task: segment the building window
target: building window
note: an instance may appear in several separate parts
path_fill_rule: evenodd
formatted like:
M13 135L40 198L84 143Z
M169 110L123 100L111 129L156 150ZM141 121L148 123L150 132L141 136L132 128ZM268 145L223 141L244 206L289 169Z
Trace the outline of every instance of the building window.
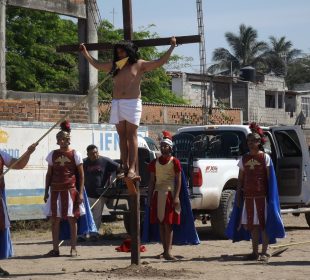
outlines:
M276 108L275 105L276 101L275 103L275 96L272 92L268 91L266 91L265 94L265 107L268 108Z
M279 93L278 96L278 108L281 109L283 108L283 97L282 93Z
M310 97L302 97L301 99L301 103L302 111L305 117L309 117L310 115Z
M192 91L196 93L200 93L201 91L201 85L197 84L192 84L191 87Z

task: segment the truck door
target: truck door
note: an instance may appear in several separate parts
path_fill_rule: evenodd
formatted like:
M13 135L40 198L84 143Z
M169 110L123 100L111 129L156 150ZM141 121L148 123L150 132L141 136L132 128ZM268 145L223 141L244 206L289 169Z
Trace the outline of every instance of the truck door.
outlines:
M303 158L302 150L302 146L300 142L299 134L297 132L296 127L276 127L271 129L276 147L277 155L275 165L276 172L278 184L278 190L280 196L300 196L302 191Z

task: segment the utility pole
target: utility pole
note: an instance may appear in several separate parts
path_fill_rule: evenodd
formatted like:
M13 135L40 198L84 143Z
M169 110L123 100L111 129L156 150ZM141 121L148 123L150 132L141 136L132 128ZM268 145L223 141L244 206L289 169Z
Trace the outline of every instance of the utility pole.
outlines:
M284 51L285 52L282 52L279 54L282 59L283 59L284 67L284 75L286 78L287 74L287 59L288 53Z
M6 27L6 1L2 0L0 0L0 99L6 99L7 95L6 84L6 37L6 31L5 33Z
M115 25L115 14L118 14L115 12L115 8L113 8L112 12L110 12L112 15L112 22L114 28Z
M208 120L208 114L207 110L208 106L207 91L207 75L206 54L205 43L204 30L203 11L202 4L202 0L196 0L197 13L198 29L198 33L201 37L201 40L199 44L200 69L201 83L201 89L202 111L202 124L207 124Z

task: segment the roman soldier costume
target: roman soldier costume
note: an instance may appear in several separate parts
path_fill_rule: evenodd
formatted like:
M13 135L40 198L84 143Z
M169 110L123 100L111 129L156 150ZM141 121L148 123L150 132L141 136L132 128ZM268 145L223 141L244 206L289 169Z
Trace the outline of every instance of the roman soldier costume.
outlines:
M193 216L188 194L186 179L179 160L172 156L166 157L162 156L151 162L149 166L149 171L155 173L156 181L153 194L151 200L150 207L146 204L145 211L144 224L142 237L142 241L147 242L160 241L159 224L171 224L173 227L173 244L180 245L195 245L201 243L195 228ZM175 177L179 173L181 173L181 186L179 198L180 200L180 207L176 208L174 206ZM163 133L163 139L160 141L167 144L172 148L173 143L171 134L165 130Z
M243 192L245 208L246 208L247 222L247 226L250 231L253 227L255 217L256 218L261 229L264 230L265 228L266 204L266 200L268 188L267 167L264 153L260 153L257 155L253 156L249 154L245 155L242 159L244 170Z
M74 156L75 151L74 150L63 152L59 150L55 150L52 155L53 169L52 177L51 182L51 208L52 216L55 217L57 216L57 200L60 195L61 207L61 218L67 219L69 195L73 203L73 216L79 217L79 211L78 192L76 188L76 181L77 167Z
M226 231L226 236L234 242L251 239L251 232L254 225L259 227L261 231L265 230L269 240L269 244L276 243L276 238L281 238L285 237L285 231L281 216L277 183L274 167L270 155L260 152L256 155L246 154L241 158L238 165L243 172L243 180L240 192L240 200L242 203L238 202L238 198L235 199L234 205ZM263 150L263 145L265 142L263 130L256 124L252 122L250 129L257 139L260 139L260 149Z
M59 149L51 152L46 159L49 165L52 166L52 173L49 192L49 196L44 209L45 216L50 217L56 217L61 218L59 238L62 240L70 239L70 229L67 217L73 217L77 218L78 232L79 235L86 234L97 231L90 208L86 192L84 187L83 193L84 201L80 203L79 198L79 194L77 186L79 184L78 171L77 166L83 163L83 160L81 154L75 150L62 151ZM65 120L61 125L61 130L57 133L56 138L65 138L70 139L70 124Z
M180 223L180 213L181 209L175 209L173 203L173 196L175 188L175 177L177 173L181 172L181 166L179 160L173 157L167 158L161 157L150 165L150 170L155 171L156 177L156 182L153 196L151 206L151 223L156 224L154 223L178 224Z

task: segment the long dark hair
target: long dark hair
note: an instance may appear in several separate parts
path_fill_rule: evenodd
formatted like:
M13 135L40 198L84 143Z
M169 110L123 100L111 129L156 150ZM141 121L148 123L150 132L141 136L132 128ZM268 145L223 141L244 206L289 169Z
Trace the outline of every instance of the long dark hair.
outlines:
M111 72L113 73L113 77L117 75L119 71L120 70L116 68L116 63L119 59L117 53L117 49L123 49L127 54L128 58L128 62L129 64L133 64L137 62L139 58L138 49L138 47L131 42L125 41L123 42L121 42L114 45L113 54L113 64Z

